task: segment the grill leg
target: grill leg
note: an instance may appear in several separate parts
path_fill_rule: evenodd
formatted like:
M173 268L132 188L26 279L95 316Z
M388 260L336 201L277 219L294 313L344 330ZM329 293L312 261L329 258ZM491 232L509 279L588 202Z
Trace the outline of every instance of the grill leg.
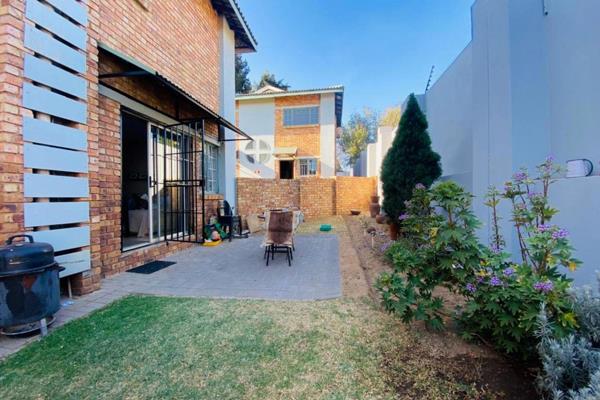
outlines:
M41 336L43 337L47 335L48 333L46 318L42 318L40 321L40 326Z

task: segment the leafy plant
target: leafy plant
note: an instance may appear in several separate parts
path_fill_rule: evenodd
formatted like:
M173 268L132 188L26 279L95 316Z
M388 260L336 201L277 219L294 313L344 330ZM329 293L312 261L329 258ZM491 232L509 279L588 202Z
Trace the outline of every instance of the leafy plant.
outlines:
M539 390L547 399L556 400L590 400L600 398L600 350L598 346L598 315L600 315L600 297L587 288L574 291L573 295L574 309L580 328L577 332L562 338L557 338L555 334L554 322L543 306L541 310L538 319L537 335L539 340L538 349L542 363L542 369L537 381Z
M506 183L504 194L490 187L486 203L492 210L493 231L491 248L482 253L481 267L465 284L462 291L468 301L460 311L459 319L463 327L463 336L467 338L481 337L490 340L504 352L517 354L523 358L532 357L530 350L536 344L535 331L537 317L542 304L546 304L546 310L556 322L554 329L556 337L564 337L578 326L569 292L572 282L558 268L565 267L574 270L581 263L572 256L572 248L565 230L548 223L558 211L550 206L548 198L550 187L560 170L550 158L537 167L538 175L532 179L524 169L514 175L512 180ZM519 241L522 264L512 264L508 262L510 254L503 252L504 242L499 227L496 209L502 197L512 202L512 219ZM541 188L541 192L535 192L536 187Z
M440 156L431 149L431 140L427 131L428 124L425 116L421 111L414 95L411 95L400 120L398 131L383 161L381 169L381 177L384 195L383 208L393 223L397 223L397 219L405 210L404 202L410 200L414 186L419 183L428 187L441 176Z
M461 281L470 276L479 263L480 246L474 234L479 223L471 211L471 196L455 183L449 181L438 184L430 190L419 184L415 187L412 200L406 202L406 212L400 216L403 238L388 248L387 255L394 267L394 272L381 275L377 283L384 306L389 311L398 314L406 324L414 320L424 320L428 327L438 330L443 328L443 298L434 295L435 288L443 286L455 291ZM436 213L436 208L443 212Z

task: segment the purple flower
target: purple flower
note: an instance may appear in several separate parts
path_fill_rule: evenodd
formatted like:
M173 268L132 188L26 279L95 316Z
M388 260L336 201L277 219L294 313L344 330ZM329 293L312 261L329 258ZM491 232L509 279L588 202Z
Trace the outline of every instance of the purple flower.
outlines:
M492 286L498 286L502 285L502 281L496 276L494 276L490 279L489 284Z
M480 276L479 275L476 279L476 281L479 285L480 284L483 282L484 278Z
M514 270L513 268L509 267L505 269L504 270L503 272L504 276L509 277L513 275L515 271Z
M492 243L491 247L491 251L496 254L499 254L501 252L501 248L499 247L497 243Z
M544 282L538 282L534 283L533 287L534 289L544 293L548 293L552 291L554 287L553 283L550 281L546 281Z
M389 242L384 243L381 247L381 252L386 252L389 248L391 246L392 242L391 241Z
M513 179L516 181L521 182L527 179L527 173L523 172L518 172L513 175Z
M422 183L418 183L415 185L415 189L422 190L426 188Z
M558 229L558 230L553 232L552 234L552 238L556 240L561 239L567 238L568 234L568 231L564 229Z
M467 283L466 286L466 290L471 293L473 293L477 290L476 286L471 283Z
M543 233L550 231L553 228L549 225L545 224L539 224L537 228L538 232Z
M553 155L549 155L546 159L545 163L550 164L554 162L554 157Z
M401 221L403 221L409 218L409 215L406 213L401 214L398 218Z

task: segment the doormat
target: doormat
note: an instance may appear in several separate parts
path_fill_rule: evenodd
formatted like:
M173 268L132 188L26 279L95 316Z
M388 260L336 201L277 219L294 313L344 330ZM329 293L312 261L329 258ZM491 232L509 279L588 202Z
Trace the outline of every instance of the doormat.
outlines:
M126 272L145 274L151 274L175 264L177 262L165 261L154 261L147 263L135 268L129 270Z

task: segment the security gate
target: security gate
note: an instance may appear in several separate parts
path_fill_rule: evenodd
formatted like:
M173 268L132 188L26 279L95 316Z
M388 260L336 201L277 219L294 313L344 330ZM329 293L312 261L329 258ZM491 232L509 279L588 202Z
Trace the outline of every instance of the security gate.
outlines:
M151 125L152 145L152 155L151 160L153 174L150 183L153 207L152 216L152 222L153 236L167 241L203 243L204 212L205 206L203 149L204 145L204 120L200 120L162 127Z

